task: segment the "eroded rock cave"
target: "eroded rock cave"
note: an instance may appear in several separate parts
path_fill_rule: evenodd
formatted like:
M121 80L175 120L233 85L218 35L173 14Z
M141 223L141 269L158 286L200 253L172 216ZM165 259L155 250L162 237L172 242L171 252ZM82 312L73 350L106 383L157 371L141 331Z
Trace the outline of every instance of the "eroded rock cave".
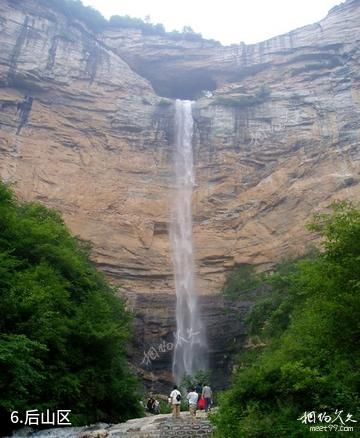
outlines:
M216 90L217 86L216 82L207 71L199 71L187 72L187 74L176 74L173 72L169 72L164 78L163 74L159 75L155 69L147 67L139 69L138 73L150 81L156 93L161 96L173 99L192 100L196 100L204 95L204 92Z

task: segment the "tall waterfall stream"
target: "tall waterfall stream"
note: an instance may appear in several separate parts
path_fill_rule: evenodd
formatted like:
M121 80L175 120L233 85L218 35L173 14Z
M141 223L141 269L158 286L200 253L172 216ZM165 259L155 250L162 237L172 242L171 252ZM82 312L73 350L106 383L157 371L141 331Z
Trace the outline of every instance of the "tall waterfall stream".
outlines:
M192 101L175 100L175 149L174 156L175 178L175 192L173 200L170 233L175 276L176 302L176 320L177 326L176 339L173 357L173 374L176 382L180 383L184 375L193 375L197 370L207 368L207 353L206 336L199 309L197 295L194 262L194 254L192 232L192 195L195 182L192 144L193 130Z

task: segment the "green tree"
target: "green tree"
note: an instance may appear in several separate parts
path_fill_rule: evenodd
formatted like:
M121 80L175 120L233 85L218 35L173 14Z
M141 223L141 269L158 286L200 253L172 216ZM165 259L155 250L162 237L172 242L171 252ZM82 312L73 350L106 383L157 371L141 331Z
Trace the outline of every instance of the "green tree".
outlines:
M360 387L360 356L359 352L360 326L360 210L349 203L333 204L331 213L317 215L309 228L319 233L323 240L321 252L293 263L284 271L270 275L264 280L272 286L269 297L255 305L248 319L252 335L256 335L262 341L259 348L242 356L231 389L222 395L219 412L213 418L221 437L301 437L312 436L308 426L297 420L306 411L326 412L334 417L334 411L338 409L358 420L360 411L359 391Z
M193 375L184 375L180 385L181 390L183 393L187 392L187 391L192 388L197 386L196 385L200 383L202 384L209 383L211 379L211 374L210 370L203 370L201 369L196 371Z
M90 6L86 6L79 0L37 0L46 7L50 7L54 10L63 14L70 22L79 21L85 24L91 30L96 33L101 32L109 28L131 28L140 29L144 35L164 35L170 39L183 39L197 41L203 40L202 35L193 31L190 26L185 26L182 32L175 31L171 32L166 32L164 25L160 23L154 24L150 22L150 17L146 16L144 20L140 18L135 17L115 15L106 20L100 12ZM220 45L219 41L211 40L206 40L212 42L213 44Z
M126 348L131 332L131 315L125 309L124 303L95 268L89 258L89 247L72 237L59 214L36 203L19 203L7 186L0 184L0 411L9 419L11 410L23 411L29 409L72 409L72 424L82 424L100 421L120 421L141 414L138 399L138 383L129 371L126 359Z
M259 275L256 275L255 266L248 264L240 264L235 267L227 276L223 289L223 293L230 298L247 298L253 295L255 289L259 287L262 283Z

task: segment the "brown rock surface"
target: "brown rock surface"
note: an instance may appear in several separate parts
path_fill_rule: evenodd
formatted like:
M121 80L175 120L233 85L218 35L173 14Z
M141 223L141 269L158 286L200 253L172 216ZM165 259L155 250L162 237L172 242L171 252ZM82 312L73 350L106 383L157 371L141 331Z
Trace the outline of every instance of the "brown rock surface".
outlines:
M166 119L150 84L131 70L121 58L103 46L78 23L70 23L60 14L54 15L35 1L26 2L26 8L11 2L2 2L0 6L1 28L0 81L1 129L0 134L1 178L15 183L16 191L26 200L36 199L62 211L66 222L74 232L94 244L94 259L106 273L132 285L137 282L136 290L153 290L153 284L164 285L172 275L168 247L168 241L164 226L167 222L167 190L169 183L169 146L165 133ZM31 110L26 114L17 108L24 104L27 94L33 98Z
M210 42L173 41L162 37L143 36L139 30L114 30L95 35L79 22L70 20L34 0L24 2L5 0L0 3L0 178L13 183L17 193L25 200L38 200L61 211L73 232L93 244L93 259L113 281L119 283L136 304L140 324L136 359L154 341L173 332L173 317L166 310L174 296L173 273L167 228L172 197L173 166L172 162L173 106L156 95L153 89L176 96L183 87L183 97L199 93L202 88L215 88L212 96L199 98L194 107L195 128L194 145L197 185L194 190L194 233L199 293L209 300L207 313L226 326L226 316L214 295L220 291L226 272L237 263L250 263L266 269L284 256L304 253L310 238L304 226L314 212L324 209L335 199L360 199L359 171L360 147L360 1L350 0L333 9L324 20L259 44L224 47ZM220 361L221 337L214 331L213 358ZM154 326L152 336L142 333L149 324ZM153 322L147 320L150 311L155 316ZM162 379L167 382L163 362Z
M95 36L79 22L73 22L31 0L25 3L5 1L0 5L2 51L0 55L0 124L1 178L15 183L16 190L25 199L36 199L61 210L71 229L94 245L93 258L103 270L127 289L139 292L173 292L172 267L167 233L172 183L172 106L157 97L148 82L133 71L121 57L145 68L150 59L157 63L160 81L169 69L185 75L200 68L207 71L217 83L224 82L211 98L202 98L197 102L194 113L196 119L195 146L197 188L194 193L194 228L200 294L216 293L222 285L225 271L236 263L253 263L265 267L287 254L304 252L307 240L304 224L314 210L325 208L333 199L359 198L359 128L360 92L359 76L360 2L351 0L336 8L321 22L256 45L223 47L210 42L167 41L159 37L142 37L139 31L111 31ZM270 95L256 103L253 99L264 84ZM219 102L220 96L241 101L235 106ZM25 95L34 98L31 107L27 107Z

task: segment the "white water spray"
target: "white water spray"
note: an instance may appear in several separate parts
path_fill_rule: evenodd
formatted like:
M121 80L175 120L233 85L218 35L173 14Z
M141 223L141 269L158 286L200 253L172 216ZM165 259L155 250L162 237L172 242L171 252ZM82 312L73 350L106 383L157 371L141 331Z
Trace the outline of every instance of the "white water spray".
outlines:
M193 375L196 370L207 368L207 353L206 338L198 306L195 282L193 245L192 238L192 197L194 182L193 156L192 143L193 129L192 102L176 100L175 109L175 184L176 190L173 203L172 218L170 233L175 274L175 284L177 300L176 305L176 315L177 329L173 360L173 373L176 383L180 383L184 375Z

